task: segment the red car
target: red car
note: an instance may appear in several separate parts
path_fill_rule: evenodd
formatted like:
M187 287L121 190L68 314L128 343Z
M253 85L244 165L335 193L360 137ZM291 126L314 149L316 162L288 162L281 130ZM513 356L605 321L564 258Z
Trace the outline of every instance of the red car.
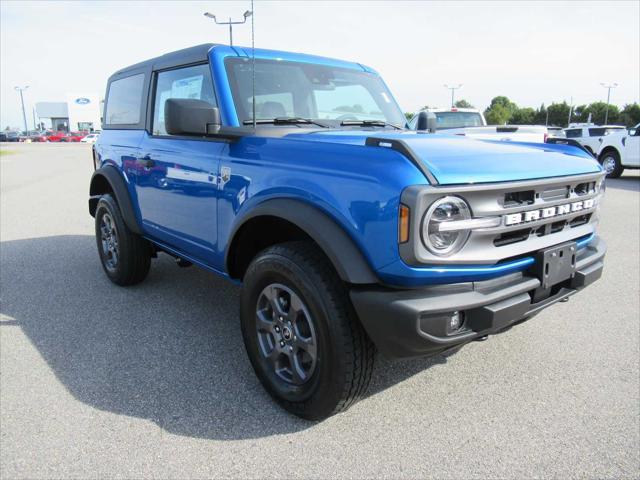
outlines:
M65 132L48 132L46 135L47 141L52 142L60 142L62 138L66 136L68 134Z
M65 134L63 137L61 137L59 141L62 142L80 142L80 140L86 136L86 133L80 132L73 132Z

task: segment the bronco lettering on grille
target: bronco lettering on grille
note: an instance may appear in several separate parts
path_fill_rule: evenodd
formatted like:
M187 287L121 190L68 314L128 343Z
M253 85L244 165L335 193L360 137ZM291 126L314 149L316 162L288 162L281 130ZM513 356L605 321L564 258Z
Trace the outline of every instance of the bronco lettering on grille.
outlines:
M504 225L508 226L545 219L576 212L594 207L596 203L595 198L585 200L557 206L550 207L546 207L542 209L534 210L504 215Z

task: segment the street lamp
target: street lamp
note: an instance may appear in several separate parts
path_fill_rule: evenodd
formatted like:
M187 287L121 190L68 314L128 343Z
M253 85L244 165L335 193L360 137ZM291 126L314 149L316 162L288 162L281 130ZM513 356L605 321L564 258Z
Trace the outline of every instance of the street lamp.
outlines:
M23 91L29 88L28 84L27 86L22 87L16 86L13 88L20 93L21 104L23 117L24 126L25 130L25 134L27 134L28 130L28 126L27 125L25 109L23 95Z
M455 90L460 88L464 85L463 84L459 84L451 85L445 84L444 87L451 90L451 106L453 109L454 105L454 94Z
M608 121L608 110L609 106L611 89L616 87L619 85L616 83L602 83L601 81L600 85L605 88L607 89L607 98L605 114L605 119L604 124L607 125Z
M232 21L231 16L227 22L222 22L217 20L216 16L206 11L203 15L214 20L216 24L221 25L229 25L230 45L233 45L232 26L239 24L244 24L248 18L252 16L253 12L248 10L244 12L242 21Z

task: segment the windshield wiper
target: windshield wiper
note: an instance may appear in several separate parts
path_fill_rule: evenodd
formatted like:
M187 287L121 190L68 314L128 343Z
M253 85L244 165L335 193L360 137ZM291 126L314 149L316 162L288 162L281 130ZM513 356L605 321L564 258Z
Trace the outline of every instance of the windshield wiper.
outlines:
M397 125L380 120L343 120L340 125L343 126L362 126L369 127L369 126L376 127L382 127L389 126L399 130L404 130L403 128Z
M272 119L256 119L255 123L258 124L288 125L309 124L316 125L325 128L329 128L329 126L325 124L313 120L300 117L277 117ZM243 121L243 125L249 125L253 124L253 120L248 119Z

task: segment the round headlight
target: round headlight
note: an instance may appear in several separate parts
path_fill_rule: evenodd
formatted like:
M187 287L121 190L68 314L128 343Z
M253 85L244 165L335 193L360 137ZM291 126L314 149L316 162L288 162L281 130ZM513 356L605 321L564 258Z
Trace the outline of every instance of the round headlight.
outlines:
M431 253L441 256L447 256L459 251L466 242L470 234L470 230L441 230L441 225L446 222L465 220L471 219L471 213L468 205L465 201L458 197L450 196L446 196L435 201L429 208L425 214L422 223L422 239L425 246Z

